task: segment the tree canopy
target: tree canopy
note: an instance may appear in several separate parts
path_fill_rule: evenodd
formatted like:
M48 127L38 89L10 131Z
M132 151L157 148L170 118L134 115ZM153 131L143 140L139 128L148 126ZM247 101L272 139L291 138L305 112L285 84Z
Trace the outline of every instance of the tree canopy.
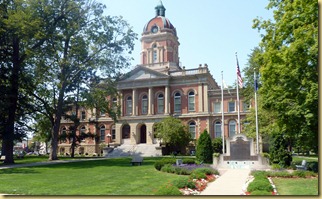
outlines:
M318 2L306 0L270 0L267 9L273 9L274 15L274 19L266 20L254 19L253 27L264 33L261 41L258 47L253 50L248 63L248 67L244 69L249 85L249 89L253 88L253 75L254 69L259 72L260 87L258 92L259 96L258 106L261 113L260 120L266 120L260 124L260 131L267 133L277 133L284 134L290 150L297 143L302 146L311 146L309 147L317 153L318 139ZM251 92L244 91L246 95L250 96Z

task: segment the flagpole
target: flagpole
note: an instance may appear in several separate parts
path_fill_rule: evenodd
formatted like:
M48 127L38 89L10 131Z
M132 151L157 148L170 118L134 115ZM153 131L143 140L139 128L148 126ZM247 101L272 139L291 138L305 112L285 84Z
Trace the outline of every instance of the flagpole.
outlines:
M241 74L238 74L239 72L239 67L237 55L237 51L235 54L236 56L237 66L237 81L236 79L237 87L237 103L238 119L238 123L237 121L238 129L238 133L239 135L241 131L240 124L240 109L239 105L240 107L239 94L239 83L240 85L239 76Z
M255 67L254 70L254 78L255 94L255 115L256 119L255 117L256 125L256 140L257 150L257 154L259 154L259 140L258 125L258 115L257 100L257 81Z
M223 146L222 151L224 155L225 151L225 147L224 149L225 144L224 141L225 140L224 135L225 135L224 132L224 105L223 101L224 103L223 99L224 101L223 92L224 85L223 82L223 71L221 71L222 80L221 91L221 104L222 120L221 124L222 134L222 148Z

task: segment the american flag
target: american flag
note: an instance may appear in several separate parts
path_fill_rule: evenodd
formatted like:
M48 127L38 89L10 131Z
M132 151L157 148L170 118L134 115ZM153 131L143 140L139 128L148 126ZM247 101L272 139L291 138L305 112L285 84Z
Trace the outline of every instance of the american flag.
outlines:
M238 61L237 56L236 54L237 66L237 74L238 84L241 89L243 86L243 81L241 75Z

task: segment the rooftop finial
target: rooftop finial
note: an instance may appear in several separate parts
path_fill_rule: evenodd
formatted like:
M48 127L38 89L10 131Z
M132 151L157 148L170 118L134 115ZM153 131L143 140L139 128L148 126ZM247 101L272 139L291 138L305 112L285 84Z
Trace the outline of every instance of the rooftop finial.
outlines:
M160 0L158 5L155 7L156 15L157 16L165 16L165 10L166 10L162 3L162 1Z

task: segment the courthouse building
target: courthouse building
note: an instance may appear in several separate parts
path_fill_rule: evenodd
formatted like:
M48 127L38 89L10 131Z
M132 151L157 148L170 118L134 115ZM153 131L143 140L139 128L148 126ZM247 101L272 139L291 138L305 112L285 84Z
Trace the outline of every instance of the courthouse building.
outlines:
M154 134L154 125L170 115L181 120L183 124L187 126L193 138L198 139L199 135L206 129L210 134L212 138L222 137L221 123L224 122L224 133L226 137L230 137L237 133L237 98L236 89L224 90L224 110L221 110L221 88L219 84L209 72L209 67L215 67L203 64L190 69L180 65L179 54L179 48L180 44L176 28L165 15L166 8L161 3L155 7L155 16L146 23L143 29L141 40L141 63L135 67L118 82L117 87L120 98L110 98L114 103L118 103L121 107L121 115L116 123L106 114L98 110L93 112L89 110L80 109L78 115L81 115L81 123L77 132L95 132L99 137L99 139L87 139L82 141L81 145L78 149L78 153L98 153L98 146L102 143L113 145L131 145L143 144L150 145L157 144ZM245 103L241 97L240 104L240 119L244 118L249 106L247 102ZM69 152L70 144L62 141L59 145L59 153ZM71 122L66 120L62 120L61 127L61 132L67 131ZM224 120L222 122L222 111L224 111Z

